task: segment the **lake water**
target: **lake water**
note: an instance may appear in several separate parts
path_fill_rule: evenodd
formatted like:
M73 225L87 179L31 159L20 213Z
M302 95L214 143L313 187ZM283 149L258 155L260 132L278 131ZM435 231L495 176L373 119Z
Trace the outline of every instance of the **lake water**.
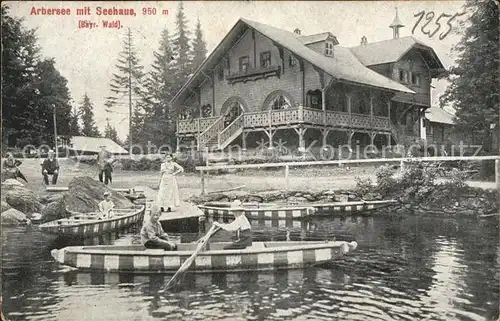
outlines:
M284 240L288 230L290 239L357 239L359 248L343 259L324 266L299 270L264 273L209 274L201 275L188 274L180 289L175 292L158 295L158 291L169 279L169 275L146 275L99 273L81 273L56 264L50 256L50 249L66 246L59 241L36 230L28 231L23 228L2 228L2 277L3 311L8 320L142 320L381 320L495 320L499 315L500 250L497 221L460 220L424 217L398 218L367 218L349 217L345 219L316 219L298 226L254 226L255 236L263 240ZM135 231L131 230L85 242L105 244L130 242ZM176 235L183 241L191 241L200 236L194 234ZM216 236L224 238L230 234Z

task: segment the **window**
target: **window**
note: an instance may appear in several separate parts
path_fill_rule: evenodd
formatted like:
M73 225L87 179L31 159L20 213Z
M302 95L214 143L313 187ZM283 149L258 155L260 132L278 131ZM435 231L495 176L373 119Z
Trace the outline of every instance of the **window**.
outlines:
M399 70L399 79L401 82L405 82L405 71L400 69Z
M322 91L318 90L313 91L309 90L306 95L306 107L309 107L317 109L322 109L322 99L321 92Z
M271 55L270 51L266 51L268 52L264 52L260 53L260 67L263 68L269 68L271 65Z
M294 55L290 55L289 64L291 66L295 66L297 63L297 61Z
M222 63L220 66L219 64L218 71L218 80L220 81L224 80L224 69Z
M270 109L275 110L283 109L287 109L291 107L291 105L290 101L282 95L280 95L276 97L271 103Z
M244 56L239 58L239 71L242 72L246 72L248 70L249 64L249 58L248 56Z
M414 86L415 85L419 86L420 84L420 75L415 73L411 73L411 82Z
M329 41L325 42L325 55L328 56L332 56L333 54L333 43Z

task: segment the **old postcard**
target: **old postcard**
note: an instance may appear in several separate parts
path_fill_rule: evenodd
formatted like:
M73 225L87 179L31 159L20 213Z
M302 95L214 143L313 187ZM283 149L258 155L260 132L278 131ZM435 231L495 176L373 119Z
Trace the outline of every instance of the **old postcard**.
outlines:
M484 0L445 1L6 1L2 3L2 115L1 302L2 320L94 320L98 321L145 320L498 320L500 313L500 213L499 2Z

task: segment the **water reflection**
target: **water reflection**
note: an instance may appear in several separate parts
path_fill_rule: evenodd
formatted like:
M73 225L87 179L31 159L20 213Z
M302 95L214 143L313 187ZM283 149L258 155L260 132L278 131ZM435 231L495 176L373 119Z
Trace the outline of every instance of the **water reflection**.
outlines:
M257 239L268 240L356 239L360 245L357 251L341 260L308 269L265 273L241 273L187 274L179 290L161 295L157 293L171 276L162 274L139 275L128 273L83 273L60 266L51 259L49 250L73 244L127 244L137 241L136 230L114 233L88 240L55 240L36 231L4 228L2 235L2 280L5 312L10 320L269 320L481 320L498 318L500 251L498 232L495 226L466 220L450 220L429 217L393 218L344 217L333 219L323 218L276 225L254 221L253 230ZM177 241L190 242L200 237L202 233L173 234ZM220 233L214 236L214 240L230 240L233 233Z

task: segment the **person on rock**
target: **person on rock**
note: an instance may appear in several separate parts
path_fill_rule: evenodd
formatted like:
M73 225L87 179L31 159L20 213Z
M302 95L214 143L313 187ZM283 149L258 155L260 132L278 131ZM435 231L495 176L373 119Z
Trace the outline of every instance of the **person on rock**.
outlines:
M244 210L241 206L241 201L235 200L231 205L231 210L236 219L232 223L226 224L215 222L212 224L227 231L236 231L238 235L238 239L231 244L223 248L226 249L243 249L247 247L252 245L252 235L251 226L249 222L244 213Z
M180 165L173 161L173 154L168 154L161 165L160 174L161 175L160 179L159 188L156 200L156 204L159 206L161 211L165 211L170 212L176 207L180 207L180 199L178 186L177 181L175 175L184 171L184 169Z
M48 158L45 159L42 164L42 172L43 178L45 185L49 185L49 177L47 176L51 175L52 177L52 185L56 184L58 179L59 169L60 167L58 161L55 157L54 151L50 150L48 153Z
M20 170L18 166L19 166L23 163L21 161L14 158L13 154L9 152L8 154L7 152L7 158L3 163L3 171L5 174L5 178L10 178L17 179L18 177L22 179L27 183L28 182L26 178Z
M141 241L143 245L147 248L152 249L163 249L167 251L173 251L177 250L177 246L174 242L170 241L168 234L164 232L159 220L161 214L160 209L156 204L151 207L151 213L149 219L146 219L141 230Z
M103 196L104 196L104 200L99 203L100 218L108 219L113 217L113 210L115 206L113 202L111 201L110 197L110 193L106 191Z

